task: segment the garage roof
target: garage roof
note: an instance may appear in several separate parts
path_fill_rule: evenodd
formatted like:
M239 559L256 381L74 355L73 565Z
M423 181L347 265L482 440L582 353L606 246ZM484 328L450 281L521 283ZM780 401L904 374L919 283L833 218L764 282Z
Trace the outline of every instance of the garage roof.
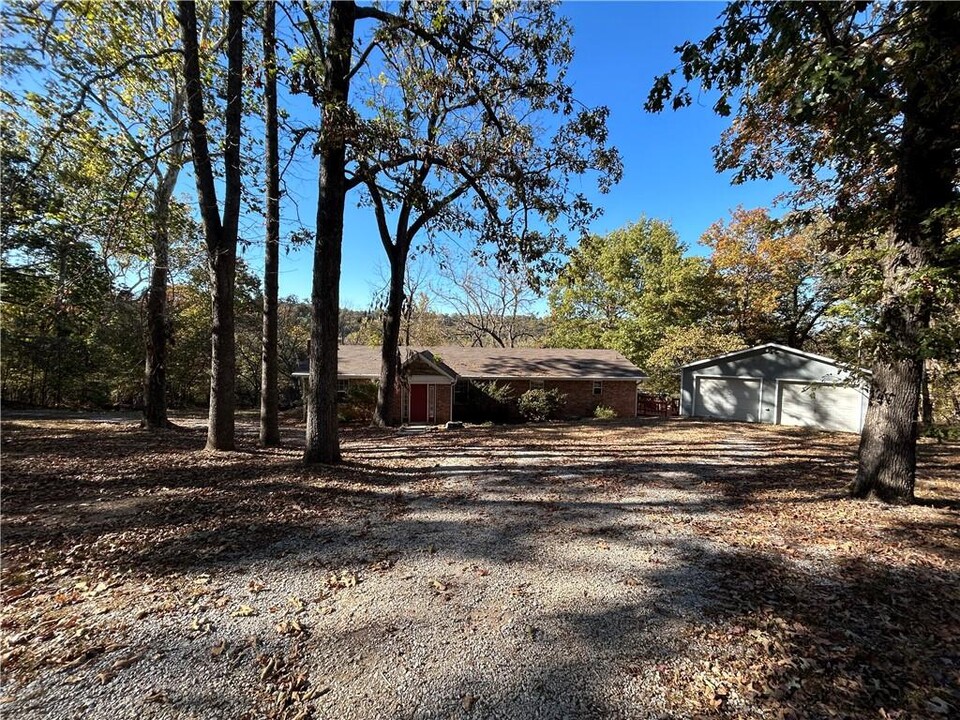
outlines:
M774 351L782 351L797 356L829 364L842 369L849 369L849 366L828 357L799 350L795 348L774 343L768 343L728 353L710 358L695 361L681 366L682 369L711 365L722 360L727 360ZM869 370L861 369L861 372L869 373Z

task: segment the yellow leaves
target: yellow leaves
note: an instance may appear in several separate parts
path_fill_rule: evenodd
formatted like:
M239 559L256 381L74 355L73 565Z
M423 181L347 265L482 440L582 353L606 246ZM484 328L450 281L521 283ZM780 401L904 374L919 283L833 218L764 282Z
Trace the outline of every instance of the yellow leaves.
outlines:
M328 588L335 589L342 589L354 587L359 584L359 579L356 573L345 569L338 574L332 573L326 577L325 582Z
M257 609L251 606L244 604L242 604L230 614L233 617L252 617L258 615L259 613Z
M285 619L276 624L275 627L277 631L280 635L292 635L294 636L303 634L305 632L304 628L296 618Z

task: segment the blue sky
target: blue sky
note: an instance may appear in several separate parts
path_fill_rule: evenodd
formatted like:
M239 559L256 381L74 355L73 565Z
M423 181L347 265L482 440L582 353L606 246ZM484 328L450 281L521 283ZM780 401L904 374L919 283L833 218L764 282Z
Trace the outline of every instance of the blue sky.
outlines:
M714 116L709 99L681 111L650 115L642 107L653 77L675 66L674 47L687 39L699 40L710 31L723 7L722 3L678 2L567 2L561 8L573 23L576 54L569 74L578 98L587 105L607 105L610 109L610 140L623 154L624 178L607 196L591 191L592 200L604 209L604 213L591 230L601 235L644 216L670 221L692 253L703 252L697 241L711 223L728 215L738 204L747 207L771 206L775 197L786 188L782 181L732 186L729 174L717 174L713 167L712 149L729 120ZM340 304L346 307L365 308L386 264L370 209L356 207L357 197L347 197ZM281 258L280 294L310 298L312 248L291 252ZM315 213L316 191L315 162L305 164L290 181L299 196L300 219L309 224ZM255 270L262 266L262 252L256 243L247 258Z

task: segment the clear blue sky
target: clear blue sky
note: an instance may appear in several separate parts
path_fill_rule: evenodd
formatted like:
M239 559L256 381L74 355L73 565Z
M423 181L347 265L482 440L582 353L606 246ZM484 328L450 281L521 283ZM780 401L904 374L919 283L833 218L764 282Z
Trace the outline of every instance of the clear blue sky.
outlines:
M738 205L749 207L769 206L786 185L778 182L731 186L729 174L715 173L711 149L730 120L714 117L709 99L681 111L650 115L642 107L653 77L675 66L674 47L687 39L700 40L715 24L723 3L671 2L566 2L561 9L573 22L576 54L569 75L579 99L588 105L607 105L611 111L609 125L611 142L620 150L624 164L624 180L607 195L592 192L593 201L605 210L592 229L602 235L644 215L670 221L692 253L702 252L697 240L708 226ZM370 209L356 207L357 197L347 197L340 304L346 307L366 308L385 262ZM313 248L295 251L281 257L280 294L309 298ZM309 224L315 214L316 182L315 169L306 164L291 183L297 185L300 219ZM262 251L256 242L247 257L254 269L262 267Z

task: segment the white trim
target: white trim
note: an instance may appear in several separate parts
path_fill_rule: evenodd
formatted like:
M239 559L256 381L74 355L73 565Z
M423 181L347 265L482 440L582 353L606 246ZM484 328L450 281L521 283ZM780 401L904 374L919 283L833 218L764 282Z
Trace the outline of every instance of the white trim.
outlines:
M449 376L443 375L444 376L426 375L407 375L407 381L412 384L448 384L450 381Z
M775 343L764 344L714 357L696 361L680 366L681 371L696 366L713 364L719 361L772 349L779 350L798 356L832 365L841 369L849 371L856 369L828 357L807 352ZM864 368L859 368L860 372L869 373L870 371Z
M756 422L762 422L763 388L764 376L728 375L693 374L693 390L691 402L691 410L690 417L696 417L696 403L699 387L699 381L702 378L715 379L740 380L755 380L760 382Z

